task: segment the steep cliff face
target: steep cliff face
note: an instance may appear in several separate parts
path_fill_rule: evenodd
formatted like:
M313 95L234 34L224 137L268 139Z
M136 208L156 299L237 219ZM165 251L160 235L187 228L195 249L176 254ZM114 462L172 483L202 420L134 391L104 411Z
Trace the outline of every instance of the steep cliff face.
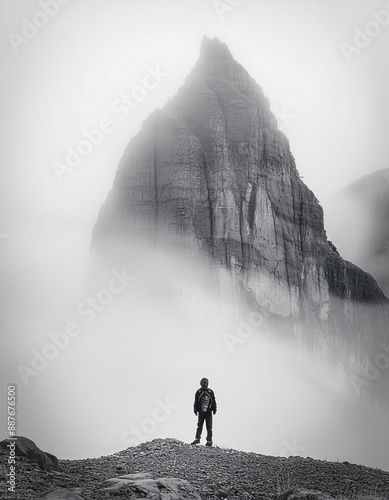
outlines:
M93 235L92 247L105 253L103 241L108 234L142 240L151 246L166 245L174 252L179 249L193 262L201 264L209 261L219 287L222 277L230 301L248 301L271 322L271 317L285 321L296 337L302 337L316 349L320 345L345 361L349 369L363 369L364 362L379 352L381 342L389 339L387 320L387 299L372 277L354 265L343 260L326 236L323 220L323 210L315 196L300 178L286 137L279 129L263 91L242 66L234 60L227 47L218 41L204 38L199 61L175 97L161 110L155 112L146 120L140 132L129 144L120 163L113 187L101 210Z

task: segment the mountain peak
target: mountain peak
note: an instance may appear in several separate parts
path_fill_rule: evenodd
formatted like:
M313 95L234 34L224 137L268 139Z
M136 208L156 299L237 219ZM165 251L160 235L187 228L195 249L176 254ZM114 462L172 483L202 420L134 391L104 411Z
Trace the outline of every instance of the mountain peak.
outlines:
M205 35L202 40L201 44L200 53L200 59L217 58L219 59L224 58L232 58L232 55L227 45L223 42L222 42L217 38L210 38Z
M203 292L240 306L239 314L246 314L245 307L260 312L271 328L290 330L296 342L311 346L315 352L323 347L322 339L326 338L329 344L322 350L348 373L365 373L367 366L360 361L367 355L367 346L376 345L369 353L372 363L383 338L388 338L386 311L387 299L371 275L342 259L328 241L324 227L323 210L314 194L300 179L288 140L278 127L268 101L260 87L241 64L234 59L225 43L204 36L199 60L182 87L155 119L150 120L132 141L121 161L113 188L101 210L94 232L92 243L93 252L107 261L109 272L113 264L122 265L129 257L128 244L136 255L138 248L169 249L169 253L190 262L187 281ZM388 374L365 388L371 394L387 390ZM123 242L123 260L113 255L112 237ZM139 255L139 265L132 256L131 265L142 267L143 255ZM361 325L357 335L351 335L355 325ZM343 352L332 347L339 343L345 348ZM349 307L350 299L353 303L352 314ZM200 272L194 277L192 269ZM350 375L350 384L356 385Z

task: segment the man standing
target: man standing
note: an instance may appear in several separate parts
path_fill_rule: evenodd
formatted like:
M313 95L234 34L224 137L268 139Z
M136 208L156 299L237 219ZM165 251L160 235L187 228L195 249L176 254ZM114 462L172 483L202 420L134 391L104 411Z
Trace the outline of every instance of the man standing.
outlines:
M198 415L197 429L195 439L191 444L195 445L200 443L201 436L203 428L204 420L206 423L207 434L206 441L206 446L212 446L212 414L215 415L217 408L214 392L207 386L209 382L207 378L202 378L200 382L200 388L196 391L193 408L196 416Z

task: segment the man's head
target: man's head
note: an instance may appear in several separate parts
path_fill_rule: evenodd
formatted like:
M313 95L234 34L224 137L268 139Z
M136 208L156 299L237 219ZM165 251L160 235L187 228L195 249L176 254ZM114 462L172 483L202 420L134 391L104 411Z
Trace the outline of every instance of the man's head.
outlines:
M200 384L201 388L206 389L208 388L208 384L209 382L207 378L202 378L200 382Z

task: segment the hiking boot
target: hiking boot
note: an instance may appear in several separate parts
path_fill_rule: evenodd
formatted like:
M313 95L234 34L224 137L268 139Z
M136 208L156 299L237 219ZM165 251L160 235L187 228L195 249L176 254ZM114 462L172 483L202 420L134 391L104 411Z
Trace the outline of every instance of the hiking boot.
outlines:
M196 439L190 444L195 445L200 444L200 440L198 439Z
M212 447L213 444L212 441L207 441L206 444L206 446L211 447Z

